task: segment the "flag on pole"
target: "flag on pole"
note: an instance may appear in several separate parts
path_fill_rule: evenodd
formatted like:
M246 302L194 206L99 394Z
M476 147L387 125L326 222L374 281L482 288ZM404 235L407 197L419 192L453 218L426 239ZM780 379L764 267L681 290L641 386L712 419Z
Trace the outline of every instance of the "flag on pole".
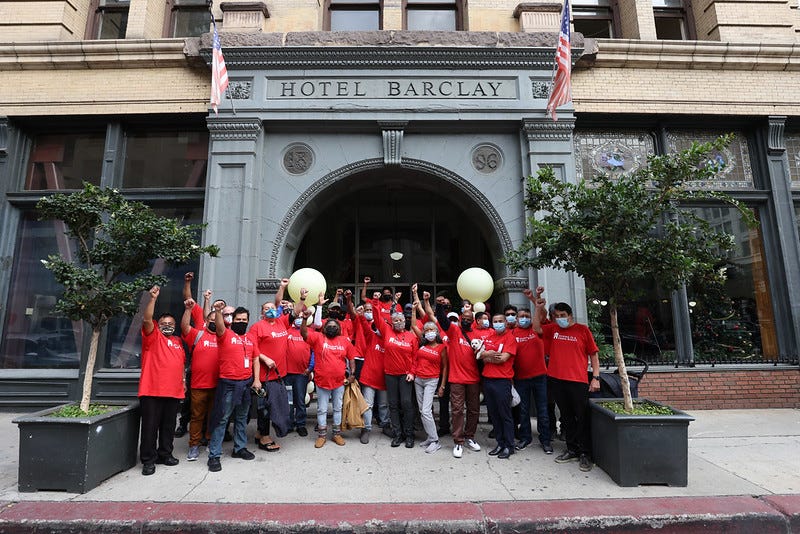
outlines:
M210 103L216 115L218 115L218 107L221 102L222 96L228 86L228 76L215 21L212 14L213 35L212 56L212 77Z
M569 0L565 0L562 16L561 25L555 59L555 74L552 85L551 92L546 108L552 119L557 122L556 108L571 101L571 56L570 33L570 15Z

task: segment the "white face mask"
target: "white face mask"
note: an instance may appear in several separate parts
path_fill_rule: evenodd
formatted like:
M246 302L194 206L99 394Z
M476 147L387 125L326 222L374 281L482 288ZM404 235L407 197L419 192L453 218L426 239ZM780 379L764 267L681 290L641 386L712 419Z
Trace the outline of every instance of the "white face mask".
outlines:
M427 341L431 342L435 340L437 336L437 332L433 331L428 331L424 333L424 336Z
M372 321L373 319L373 313L371 312L365 312L364 314L364 318L368 321Z

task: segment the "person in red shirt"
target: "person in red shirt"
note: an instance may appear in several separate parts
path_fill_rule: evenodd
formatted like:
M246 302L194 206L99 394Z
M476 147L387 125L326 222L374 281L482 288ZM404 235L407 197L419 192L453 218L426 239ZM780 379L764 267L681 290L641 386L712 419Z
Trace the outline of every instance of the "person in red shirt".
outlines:
M322 333L309 331L305 321L301 323L300 334L315 353L315 381L317 388L317 418L318 436L315 442L315 448L321 448L327 442L327 419L328 401L332 402L333 408L333 442L341 446L345 445L345 441L341 434L342 408L345 382L352 382L355 378L354 374L355 368L354 359L357 353L349 339L341 335L341 325L334 319L327 319L323 326Z
M520 438L515 446L516 450L523 450L532 442L531 415L531 400L532 396L536 406L537 430L541 446L546 454L553 454L547 405L547 370L544 353L544 346L540 335L532 329L532 322L530 308L520 308L517 312L517 327L511 330L517 343L517 353L514 360L514 385L521 398L519 406L519 426Z
M489 418L493 425L493 429L497 444L495 448L489 451L489 455L496 456L500 459L508 459L514 452L514 427L511 412L511 390L514 373L513 365L517 349L515 337L508 328L505 316L501 313L492 316L492 332L484 341L484 349L481 356L484 366L482 370L484 394Z
M288 330L287 353L287 371L283 381L292 387L292 404L293 410L290 411L291 427L295 428L299 436L304 437L308 435L306 426L307 412L305 402L305 397L311 371L311 350L301 335L300 330L301 325L305 320L301 315L293 319L292 325Z
M385 350L380 339L372 328L374 316L374 309L371 302L367 302L351 312L355 315L356 348L358 353L363 355L363 365L358 376L362 394L369 408L363 415L365 427L361 430L360 440L363 445L369 443L369 437L373 424L373 406L378 402L378 415L384 427L384 432L391 433L391 426L389 422L389 413L386 389L384 364L385 356ZM350 305L352 309L352 301Z
M186 374L190 377L191 418L189 428L189 450L187 456L187 461L195 461L199 456L199 448L203 434L203 428L206 427L205 434L206 442L210 437L210 429L208 423L214 400L219 374L219 361L218 356L215 317L216 312L210 312L207 317L207 322L202 330L192 327L190 323L192 314L196 304L194 300L189 298L184 303L186 309L181 320L182 339L190 349L191 357L190 372Z
M143 465L142 474L146 476L155 474L155 463L171 466L177 465L180 461L172 455L178 407L185 394L184 372L185 358L184 348L180 339L174 335L176 324L175 318L169 314L163 314L157 319L158 329L153 319L156 301L160 293L160 286L154 286L149 290L150 298L145 304L143 311L141 371L138 393L141 411L141 428L140 459Z
M587 326L575 322L571 308L568 304L561 302L554 304L555 323L541 325L541 317L545 316L545 299L538 296L535 300L536 312L532 318L532 327L536 332L541 334L545 342L549 341L548 386L561 413L566 442L567 450L556 458L556 462L563 463L578 460L581 471L588 471L592 469L589 427L589 391L600 391L598 350L591 332ZM591 360L592 378L590 382L587 378L587 360ZM537 287L537 293L541 295L542 289Z
M377 314L376 319L380 316L387 324L391 324L391 315L394 313L402 313L404 309L397 303L400 299L403 293L399 292L395 293L393 300L392 288L388 286L383 287L378 298L367 299L367 287L371 281L371 277L365 277L363 286L361 292L361 299L365 302L371 302L373 309Z
M229 419L233 417L234 422L233 429L234 446L232 457L247 460L255 459L255 455L247 449L246 427L251 401L250 387L252 383L254 357L256 348L253 342L246 334L249 318L249 311L241 306L235 309L229 306L223 307L219 302L215 307L215 333L217 337L219 364L219 377L211 426L213 430L209 443L208 460L208 470L215 473L221 470L220 456L223 440Z

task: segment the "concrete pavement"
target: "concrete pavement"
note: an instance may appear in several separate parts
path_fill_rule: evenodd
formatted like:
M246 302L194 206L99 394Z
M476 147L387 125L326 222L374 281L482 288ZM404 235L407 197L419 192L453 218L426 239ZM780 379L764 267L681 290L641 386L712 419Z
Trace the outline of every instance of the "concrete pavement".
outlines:
M0 500L8 504L0 510L0 531L82 531L89 530L141 531L173 525L179 530L211 531L224 525L224 531L454 531L475 532L516 530L629 532L658 526L662 532L712 531L739 532L800 532L800 410L722 410L690 412L697 420L689 425L689 484L684 488L653 486L619 488L600 468L581 473L576 464L557 464L534 445L504 461L486 455L492 445L486 423L480 425L477 438L484 450L455 459L451 453L452 441L445 436L442 450L426 455L422 449L390 448L388 438L375 431L368 446L358 442L358 431L346 432L347 444L341 448L329 441L321 450L313 447L313 432L304 439L293 433L279 441L283 448L277 453L255 450L256 460L246 461L229 458L231 443L224 444L222 472L208 473L204 454L198 462L186 462L187 439L176 440L175 456L182 461L177 467L158 466L155 476L142 477L139 466L113 477L83 496L58 492L20 493L16 491L18 429L10 422L16 414L0 413ZM555 442L556 456L563 448L563 442Z

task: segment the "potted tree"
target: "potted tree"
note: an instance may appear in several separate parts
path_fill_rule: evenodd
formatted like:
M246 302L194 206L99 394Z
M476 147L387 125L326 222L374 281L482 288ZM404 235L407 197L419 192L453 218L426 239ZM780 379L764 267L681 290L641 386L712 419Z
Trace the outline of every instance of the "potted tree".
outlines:
M151 263L159 258L171 264L181 265L204 254L217 255L218 247L211 245L203 247L197 244L202 225L182 226L178 220L160 216L143 203L127 201L117 190L85 184L82 190L69 194L56 194L42 198L37 205L41 219L55 219L63 222L66 234L75 246L74 260L57 255L41 260L63 287L63 292L55 307L56 311L75 321L83 321L91 327L91 338L79 406L69 405L50 409L14 419L20 430L19 491L62 490L82 493L88 491L110 476L136 465L139 427L139 402L115 406L90 404L93 376L101 332L112 318L119 315L132 317L139 310L139 293L157 284L166 283L165 276L151 274ZM58 443L58 452L53 449L53 443Z
M712 179L723 164L711 157L731 142L732 136L723 136L712 142L692 145L691 149L671 154L650 156L646 165L632 173L613 176L601 174L588 181L566 183L557 178L551 168L543 168L527 183L525 204L534 215L528 220L529 230L521 245L504 259L512 269L552 267L574 272L582 276L594 293L606 298L609 313L614 357L622 383L621 413L615 413L594 398L591 403L592 444L595 462L621 484L656 483L686 485L687 430L691 417L675 410L650 404L635 414L620 338L617 310L619 305L636 297L643 281L649 280L665 290L679 289L683 284L701 281L698 288L719 288L724 281L724 273L717 268L734 244L732 236L717 231L687 207L687 203L711 201L736 207L750 226L757 224L753 212L734 199L719 192L690 189L691 182ZM654 433L666 426L672 418L677 435L672 441ZM669 413L654 420L647 412ZM658 453L658 445L664 445L667 450Z

